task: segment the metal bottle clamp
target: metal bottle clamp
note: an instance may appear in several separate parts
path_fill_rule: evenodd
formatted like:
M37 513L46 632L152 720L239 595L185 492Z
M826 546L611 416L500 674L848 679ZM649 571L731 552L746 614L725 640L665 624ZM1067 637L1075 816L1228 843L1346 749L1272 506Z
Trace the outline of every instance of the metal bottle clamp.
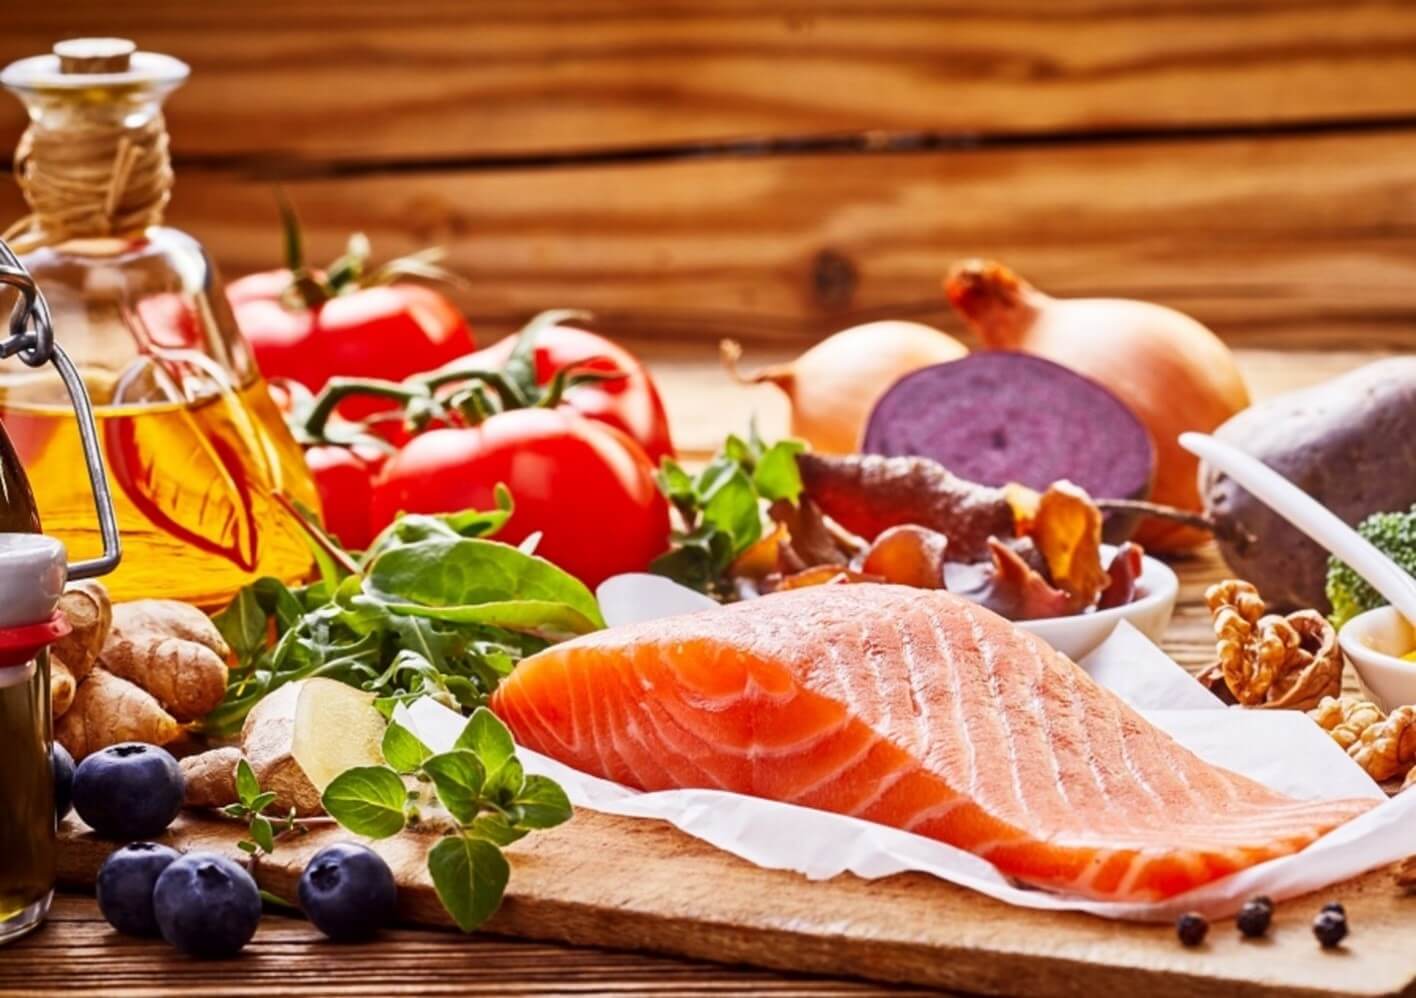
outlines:
M53 340L51 317L46 301L30 275L4 241L0 239L0 283L16 289L20 295L10 315L8 338L0 340L0 360L16 355L29 367L36 368L53 363L71 399L77 418L78 428L102 538L103 552L99 557L69 564L69 580L92 578L113 572L121 560L121 546L112 498L104 468L93 409L82 379L68 356Z

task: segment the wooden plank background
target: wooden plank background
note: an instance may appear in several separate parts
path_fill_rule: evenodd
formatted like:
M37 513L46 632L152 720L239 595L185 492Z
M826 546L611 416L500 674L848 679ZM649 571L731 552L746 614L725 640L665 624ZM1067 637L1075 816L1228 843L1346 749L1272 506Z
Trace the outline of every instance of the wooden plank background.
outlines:
M957 256L998 255L1053 293L1147 296L1187 309L1230 339L1272 347L1412 346L1416 337L1416 3L1330 0L1004 0L971 6L952 0L682 0L521 0L514 6L422 0L392 6L372 0L246 0L238 5L157 0L67 0L6 10L0 61L25 56L71 34L122 34L190 61L194 78L168 105L180 178L169 218L204 239L228 276L276 263L279 251L271 186L287 187L309 228L312 257L334 255L351 229L368 230L381 254L441 243L468 282L455 293L481 329L502 332L541 307L594 307L610 331L658 341L735 335L795 343L863 318L902 314L950 325L938 283ZM17 103L0 103L0 148L11 147L24 123ZM13 186L0 183L0 219L23 210Z

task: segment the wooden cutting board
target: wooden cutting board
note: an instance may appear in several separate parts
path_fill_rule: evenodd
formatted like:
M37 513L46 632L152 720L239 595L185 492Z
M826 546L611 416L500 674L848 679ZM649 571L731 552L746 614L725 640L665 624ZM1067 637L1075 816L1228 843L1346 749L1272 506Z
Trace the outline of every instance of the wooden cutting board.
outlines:
M1170 926L1121 924L1085 915L1020 910L924 875L907 874L870 882L848 875L817 883L792 873L762 870L663 824L580 811L570 823L510 846L513 873L504 906L487 929L512 936L604 947L643 950L781 969L855 976L990 994L1073 996L1301 995L1306 996L1416 994L1416 897L1402 894L1390 869L1278 908L1268 940L1242 942L1230 921L1215 924L1203 948L1181 948ZM450 926L425 872L424 851L434 839L405 834L373 845L389 863L399 881L401 917L412 924ZM302 867L321 846L351 836L331 824L280 844L254 871L263 888L293 900ZM72 816L61 831L60 881L89 887L113 844L97 838ZM243 828L216 818L183 816L165 838L179 849L208 849L243 859L236 845ZM1333 898L1345 903L1353 930L1345 947L1321 951L1308 926L1322 903Z

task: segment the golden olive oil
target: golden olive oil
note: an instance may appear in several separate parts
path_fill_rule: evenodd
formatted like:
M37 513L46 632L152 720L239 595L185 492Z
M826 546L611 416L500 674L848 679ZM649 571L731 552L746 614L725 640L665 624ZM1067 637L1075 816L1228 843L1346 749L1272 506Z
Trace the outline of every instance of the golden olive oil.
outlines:
M259 377L243 389L210 393L193 401L94 406L124 549L122 565L103 581L115 601L148 598L179 599L211 610L224 606L241 587L264 575L292 582L308 574L313 561L291 504L318 511L318 500L301 453ZM32 483L47 534L65 542L71 560L93 557L102 549L75 418L67 405L30 402L16 385L0 384L0 415Z

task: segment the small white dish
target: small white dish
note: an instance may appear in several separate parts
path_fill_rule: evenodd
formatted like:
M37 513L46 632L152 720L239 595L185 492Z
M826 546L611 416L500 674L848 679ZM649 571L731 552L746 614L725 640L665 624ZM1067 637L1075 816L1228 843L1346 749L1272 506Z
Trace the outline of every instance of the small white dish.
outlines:
M1141 576L1137 579L1137 595L1133 601L1124 605L1070 616L1023 621L1016 625L1042 638L1055 649L1076 661L1098 647L1112 632L1120 621L1125 620L1153 642L1159 643L1171 619L1178 594L1179 582L1173 570L1162 562L1149 556L1143 556ZM1107 563L1115 550L1111 545L1102 545L1103 563Z
M0 629L17 627L41 623L49 619L54 612L67 578L66 548L59 540L39 534L19 533L0 533Z
M1416 704L1416 662L1402 660L1400 656L1416 648L1416 628L1394 606L1385 606L1367 611L1355 617L1342 627L1338 635L1341 648L1356 670L1360 683L1370 699L1387 713L1402 705Z

